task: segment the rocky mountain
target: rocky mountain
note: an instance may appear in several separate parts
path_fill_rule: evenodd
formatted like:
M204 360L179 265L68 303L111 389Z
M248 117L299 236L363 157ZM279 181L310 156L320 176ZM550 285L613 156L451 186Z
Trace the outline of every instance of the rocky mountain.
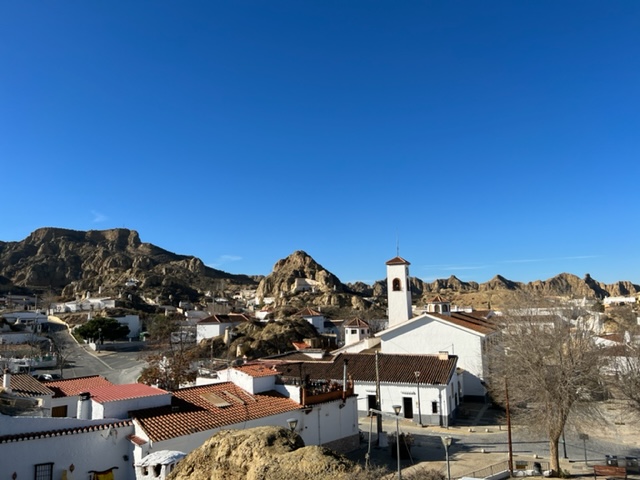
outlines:
M20 242L0 242L0 292L26 292L29 288L42 292L49 289L69 300L87 293L117 296L133 290L142 297L164 303L188 300L195 302L203 299L206 294L229 297L235 291L246 288L256 289L259 303L270 297L277 314L289 315L308 306L341 318L352 317L354 309L364 319L385 317L386 280L382 279L370 286L363 283L345 284L302 250L276 262L271 273L263 277L231 274L208 267L197 257L176 254L140 240L137 231L125 229L94 231L78 231L56 228L40 228ZM435 295L442 295L457 305L478 308L498 308L505 293L520 291L567 297L601 299L607 296L640 294L640 286L625 280L608 285L597 281L587 274L582 278L566 272L549 279L526 283L511 281L499 275L484 283L462 281L453 275L446 279L425 282L416 277L410 277L414 303L420 305Z
M225 430L216 434L178 463L176 467L167 478L171 480L204 479L249 480L264 480L268 479L281 480L355 480L371 478L378 478L368 474L361 467L345 458L325 448L316 446L306 446L298 435L284 428L271 426L240 430Z
M325 307L336 314L342 310L354 310L365 311L374 309L375 305L360 294L341 283L338 278L319 264L304 251L296 251L287 257L276 262L271 273L262 279L257 289L256 297L263 300L270 297L274 299L274 307L287 313L291 313L306 306L319 307ZM384 311L380 310L379 315Z
M20 287L51 291L68 299L89 293L116 296L128 288L133 288L143 292L146 297L166 301L171 298L195 301L208 292L222 291L230 285L255 287L257 283L253 278L243 275L234 275L205 266L201 260L192 256L179 255L142 241L136 231L125 229L115 229L99 231L78 231L56 228L40 228L20 242L0 242L0 286L5 292Z

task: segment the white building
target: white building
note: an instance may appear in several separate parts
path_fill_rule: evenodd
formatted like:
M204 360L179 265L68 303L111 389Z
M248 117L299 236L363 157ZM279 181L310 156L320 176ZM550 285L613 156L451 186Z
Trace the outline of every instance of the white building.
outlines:
M402 258L398 256L386 262L387 268L387 285L389 326L392 327L398 324L406 321L412 317L411 298L411 292L409 280L409 267L410 263Z
M231 313L226 315L213 315L196 322L196 340L198 343L205 339L215 338L224 335L227 329L231 330L236 326L252 320L246 314Z
M437 354L441 352L458 356L458 367L463 370L464 396L484 398L486 394L486 389L483 385L487 366L486 345L488 340L496 331L495 324L481 315L477 315L460 312L452 312L448 314L424 314L376 334L381 341L381 352L385 354Z
M38 414L38 418L0 414L0 471L4 476L20 478L89 478L111 472L120 480L135 479L134 464L141 466L146 454L163 450L175 450L187 453L198 447L219 430L235 428L242 429L260 426L281 426L287 428L289 419L294 418L298 421L297 431L307 445L323 445L338 451L346 452L359 447L359 437L356 400L352 388L319 394L282 381L280 373L269 368L245 365L228 371L229 381L183 389L172 393L140 384L114 385L98 376L41 383L26 375L9 376L2 379L6 383L0 403L0 412L6 411L5 402L29 403L29 415ZM69 416L59 418L43 416L52 410L61 415L64 408ZM12 386L16 387L15 395L11 393ZM31 386L23 382L36 382Z
M363 413L376 406L376 370L380 384L380 410L393 414L393 405L402 405L402 417L424 425L448 426L455 417L457 407L463 395L462 384L456 369L457 357L445 354L437 355L390 355L369 353L353 354L341 354L331 358L327 361L300 361L301 353L262 360L265 364L276 361L288 361L288 366L277 365L278 370L285 371L293 378L298 378L300 383L310 388L323 385L328 380L332 382L342 382L345 374L354 386L354 391L358 396L358 410Z
M307 307L301 311L295 314L295 316L298 316L305 320L313 326L315 327L317 332L321 334L325 332L325 325L326 319L323 314L312 309Z
M344 342L345 346L353 344L361 341L370 337L370 328L369 324L365 321L358 318L354 318L344 324Z

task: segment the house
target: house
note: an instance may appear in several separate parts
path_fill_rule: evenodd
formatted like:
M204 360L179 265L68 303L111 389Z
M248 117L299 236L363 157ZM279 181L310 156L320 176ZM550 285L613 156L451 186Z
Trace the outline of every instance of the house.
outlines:
M213 315L196 322L196 340L198 343L205 339L213 338L224 335L227 329L231 330L236 326L243 323L252 321L250 317L244 314L236 313L232 313L225 315Z
M456 410L463 395L461 380L456 368L457 357L449 354L430 355L374 354L350 354L347 353L321 360L308 359L300 361L300 354L261 360L267 365L272 364L279 370L283 371L303 385L313 388L329 383L344 381L345 376L353 381L355 393L358 397L358 411L365 412L372 408L379 409L376 405L376 371L379 379L380 389L380 410L393 414L393 405L402 405L402 417L424 425L434 425L447 426L451 424L456 415ZM274 365L273 361L284 363Z
M370 328L369 324L365 321L357 317L349 321L344 324L344 340L345 345L348 345L359 342L369 337L370 335Z
M51 401L51 417L57 417L78 418L78 407L81 394L88 392L94 389L106 387L115 385L102 376L95 375L70 379L66 379L51 381L44 384L53 394Z
M458 312L451 312L447 314L424 314L380 332L375 335L381 340L380 351L385 354L438 354L442 352L452 355L456 355L458 359L457 367L462 369L463 388L464 394L467 398L475 397L483 400L487 393L484 383L487 366L486 346L489 340L497 331L494 322L480 316Z
M316 328L317 332L321 334L325 332L325 316L321 313L308 307L296 313L294 316L300 317L305 320L309 323Z
M170 406L139 410L131 412L136 429L134 458L136 462L147 455L151 449L174 450L190 452L221 429L248 428L267 425L286 426L291 418L298 419L297 432L307 445L322 445L341 452L348 452L358 447L359 438L356 397L351 389L338 388L334 391L310 391L277 369L258 364L247 364L218 372L218 378L214 383L182 389L174 392Z
M25 414L33 416L50 416L51 412L51 401L54 393L40 382L30 375L26 374L13 374L6 368L2 377L2 396L0 396L0 413L7 415L17 415L26 410Z

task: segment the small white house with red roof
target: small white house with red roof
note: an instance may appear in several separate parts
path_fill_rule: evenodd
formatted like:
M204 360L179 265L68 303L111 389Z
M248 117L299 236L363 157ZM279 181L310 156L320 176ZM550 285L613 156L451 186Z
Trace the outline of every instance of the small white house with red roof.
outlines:
M369 324L365 321L359 318L354 318L344 324L344 344L347 345L353 344L365 339L370 337L370 328Z
M325 332L325 323L326 319L323 314L308 307L296 313L295 316L300 317L308 322L315 327L317 331L321 334Z
M198 321L196 324L196 340L198 343L205 339L213 338L224 335L226 329L231 329L240 324L251 321L250 317L244 314L234 313L226 314L213 315Z

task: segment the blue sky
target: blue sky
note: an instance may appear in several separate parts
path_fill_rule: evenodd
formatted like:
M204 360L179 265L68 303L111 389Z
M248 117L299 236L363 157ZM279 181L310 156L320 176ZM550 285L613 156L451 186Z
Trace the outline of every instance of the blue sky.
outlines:
M450 276L483 282L497 274L524 282L568 272L610 283L621 279L640 283L638 192L640 140L640 2L626 1L262 1L120 1L0 2L0 149L3 203L0 240L17 242L44 225L82 230L124 227L137 230L142 240L181 254L196 255L207 264L232 273L268 274L276 261L302 249L345 282L360 280L370 283L385 276L384 262L399 253L411 263L411 274L427 281Z

